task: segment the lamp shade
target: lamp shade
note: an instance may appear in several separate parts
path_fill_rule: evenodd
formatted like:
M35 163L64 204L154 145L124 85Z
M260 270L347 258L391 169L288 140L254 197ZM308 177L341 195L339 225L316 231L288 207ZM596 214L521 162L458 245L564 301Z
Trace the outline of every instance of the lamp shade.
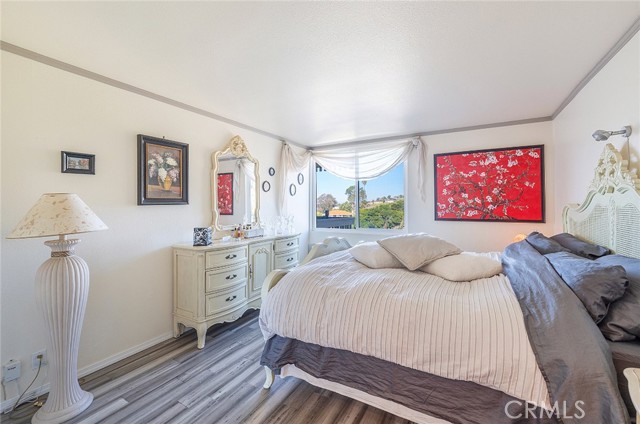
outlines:
M100 218L82 201L78 195L71 193L45 193L29 211L7 238L11 239L55 236L105 230L109 229Z

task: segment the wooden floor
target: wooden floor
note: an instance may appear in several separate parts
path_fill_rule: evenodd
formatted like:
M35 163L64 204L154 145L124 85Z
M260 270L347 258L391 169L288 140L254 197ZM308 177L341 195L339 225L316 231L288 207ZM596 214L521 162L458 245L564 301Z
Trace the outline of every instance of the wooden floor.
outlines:
M181 338L169 340L81 379L81 386L94 394L94 401L88 409L68 423L81 424L97 423L112 424L159 424L164 423L187 424L211 423L222 424L250 423L259 424L333 423L348 424L408 424L409 422L364 404L325 390L317 388L295 378L277 379L269 391L262 389L265 374L259 363L263 340L257 321L257 313L253 313L234 323L215 327L209 330L204 350L197 350L195 333L184 334ZM35 406L25 405L16 410L12 417L1 415L0 422L14 424L29 423L36 410Z

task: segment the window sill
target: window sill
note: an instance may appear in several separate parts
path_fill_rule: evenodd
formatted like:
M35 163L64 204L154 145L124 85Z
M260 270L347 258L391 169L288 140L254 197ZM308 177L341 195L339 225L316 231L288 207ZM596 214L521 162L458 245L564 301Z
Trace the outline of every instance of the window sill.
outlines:
M405 228L400 230L390 229L367 229L363 228L353 229L314 228L310 231L313 233L324 234L334 234L353 235L357 235L361 234L366 235L379 235L390 236L402 234L406 234L407 230L405 226Z

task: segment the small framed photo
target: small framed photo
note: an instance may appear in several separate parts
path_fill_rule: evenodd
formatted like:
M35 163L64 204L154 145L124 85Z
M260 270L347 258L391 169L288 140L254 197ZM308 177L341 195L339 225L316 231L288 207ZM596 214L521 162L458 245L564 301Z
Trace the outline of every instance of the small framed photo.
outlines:
M138 205L171 205L188 204L188 171L189 155L188 144L168 140L139 134L138 139Z
M95 155L65 151L61 151L61 172L64 173L89 174L95 174Z

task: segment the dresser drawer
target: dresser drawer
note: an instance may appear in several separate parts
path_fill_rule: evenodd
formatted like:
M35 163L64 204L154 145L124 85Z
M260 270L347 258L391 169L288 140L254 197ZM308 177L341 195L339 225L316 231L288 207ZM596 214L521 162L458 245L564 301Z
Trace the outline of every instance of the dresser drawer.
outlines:
M289 268L298 264L298 254L297 250L287 254L283 254L275 255L275 260L274 262L275 268Z
M241 264L241 265L213 271L206 271L205 292L208 293L217 290L221 290L245 281L247 277L247 264Z
M207 295L205 305L205 312L207 316L221 313L242 305L246 303L247 299L246 292L246 283L243 283L230 289L219 293Z
M298 239L297 237L295 238L291 238L279 240L275 241L275 253L277 253L291 250L296 249L297 251L298 247Z
M248 256L247 247L236 248L206 252L206 268L226 266L246 261Z

